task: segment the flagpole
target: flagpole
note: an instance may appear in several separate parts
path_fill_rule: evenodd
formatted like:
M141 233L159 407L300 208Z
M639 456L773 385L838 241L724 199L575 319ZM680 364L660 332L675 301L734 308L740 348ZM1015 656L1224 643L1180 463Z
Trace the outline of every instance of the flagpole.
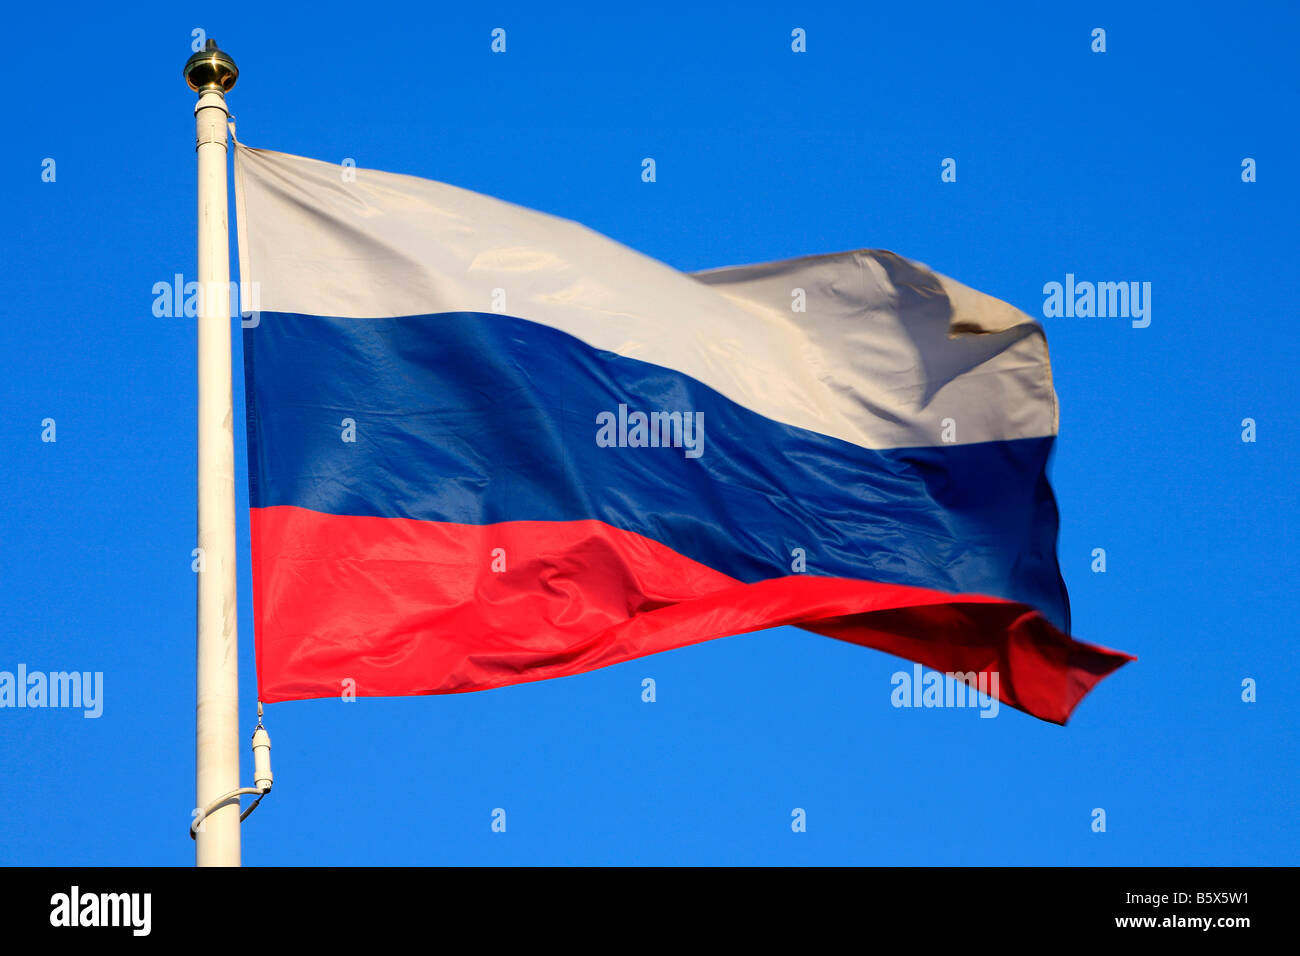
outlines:
M227 181L227 110L224 96L239 75L233 60L209 38L205 49L191 56L185 67L186 82L199 96L195 109L198 180L198 422L197 533L199 550L197 604L196 806L201 808L224 794L240 789L234 468ZM240 807L237 795L203 818L196 836L197 866L240 866Z

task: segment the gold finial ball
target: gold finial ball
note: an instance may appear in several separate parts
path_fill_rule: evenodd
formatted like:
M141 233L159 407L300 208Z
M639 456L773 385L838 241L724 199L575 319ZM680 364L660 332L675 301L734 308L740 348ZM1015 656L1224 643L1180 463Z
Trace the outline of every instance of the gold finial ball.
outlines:
M215 40L208 39L204 50L194 53L186 63L184 70L186 81L192 90L201 93L212 91L225 93L233 87L238 77L238 69L232 58L218 48Z

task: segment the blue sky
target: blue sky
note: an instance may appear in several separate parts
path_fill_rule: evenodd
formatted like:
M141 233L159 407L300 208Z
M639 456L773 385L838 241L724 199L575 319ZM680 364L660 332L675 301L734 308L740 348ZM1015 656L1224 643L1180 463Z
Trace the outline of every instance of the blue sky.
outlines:
M1060 553L1078 636L1140 657L1100 685L1063 729L1011 711L893 709L889 676L910 663L792 629L737 636L561 680L451 697L297 702L268 706L277 788L243 827L246 865L479 863L1284 864L1297 862L1296 527L1296 243L1294 10L1282 4L816 5L572 7L315 4L27 4L7 12L0 48L9 77L0 194L5 209L0 437L5 451L0 574L0 669L103 671L104 716L69 711L0 709L0 864L191 864L186 828L193 803L195 365L193 320L153 317L153 283L195 273L193 98L180 73L197 27L234 55L243 74L229 101L247 144L442 180L580 221L683 270L866 247L891 249L1041 316L1044 282L1077 278L1151 282L1152 324L1141 330L1118 318L1044 318L1063 412L1052 476L1062 512ZM252 733L255 701L245 497L240 481L242 736ZM489 52L492 28L507 30L507 53ZM657 680L658 701L642 703L641 678ZM495 807L508 810L507 833L490 832ZM793 28L807 30L807 53L790 51ZM790 831L794 807L807 810L807 833ZM645 156L656 158L657 183L640 181ZM1107 549L1106 573L1089 570L1095 547ZM946 157L957 160L957 182L939 181ZM40 441L44 418L56 419L57 442ZM1257 442L1241 441L1243 418L1257 421ZM1257 160L1257 182L1241 181L1245 157ZM1241 701L1244 678L1257 681L1257 702ZM1090 51L1096 27L1106 29L1106 53ZM236 419L242 418L242 369L236 364ZM1106 833L1090 828L1096 807L1107 811Z

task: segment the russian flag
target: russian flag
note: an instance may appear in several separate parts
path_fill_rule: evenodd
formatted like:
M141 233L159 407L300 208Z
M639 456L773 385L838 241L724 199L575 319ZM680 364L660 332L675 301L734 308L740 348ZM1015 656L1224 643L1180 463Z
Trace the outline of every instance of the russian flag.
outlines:
M354 693L375 696L464 692L577 673L713 638L786 624L885 651L948 673L995 673L1002 702L1063 724L1082 695L1131 656L1069 638L1069 603L1056 560L1058 512L1044 471L1057 429L1057 407L1043 330L1019 310L886 251L857 251L685 275L574 223L437 182L235 146L241 282L259 308L244 324L256 652L260 698L266 702Z

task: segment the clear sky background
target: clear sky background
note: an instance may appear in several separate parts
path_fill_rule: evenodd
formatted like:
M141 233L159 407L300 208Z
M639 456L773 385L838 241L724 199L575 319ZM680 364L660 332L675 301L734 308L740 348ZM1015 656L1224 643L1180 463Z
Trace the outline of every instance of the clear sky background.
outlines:
M1078 279L1152 282L1151 327L1116 318L1044 318L1063 411L1052 475L1062 514L1060 554L1078 636L1140 657L1100 685L1063 729L1017 712L893 709L889 675L911 663L790 628L732 637L564 679L458 696L280 703L267 709L277 787L243 828L245 864L506 863L1240 864L1297 862L1297 418L1296 21L1291 4L732 4L547 5L231 3L27 4L6 7L0 50L7 80L0 178L4 244L0 286L0 669L104 671L104 716L57 710L0 710L0 864L192 864L194 733L195 322L153 316L153 283L196 273L193 96L181 78L195 27L215 37L242 69L229 103L248 144L436 179L577 220L683 270L867 247L890 249L1041 316L1044 282ZM243 429L238 429L242 738L253 732L255 697ZM506 54L489 52L492 28L507 30ZM641 702L641 678L657 680L658 702ZM657 160L657 183L641 182L642 158ZM236 421L243 421L242 369L236 360ZM507 833L490 832L495 807L507 809ZM791 52L793 28L807 30L807 53ZM957 160L957 183L940 182L945 157ZM1258 182L1242 183L1243 158L1257 160ZM807 810L807 833L791 832L794 807ZM40 441L45 417L57 420L57 443ZM1242 679L1257 680L1257 703L1242 702ZM1257 420L1257 443L1240 440L1245 417ZM1107 549L1106 573L1089 570L1096 547ZM1106 29L1107 52L1090 52L1095 27ZM1092 832L1092 809L1106 809L1107 832ZM41 181L44 158L56 160L56 181Z

